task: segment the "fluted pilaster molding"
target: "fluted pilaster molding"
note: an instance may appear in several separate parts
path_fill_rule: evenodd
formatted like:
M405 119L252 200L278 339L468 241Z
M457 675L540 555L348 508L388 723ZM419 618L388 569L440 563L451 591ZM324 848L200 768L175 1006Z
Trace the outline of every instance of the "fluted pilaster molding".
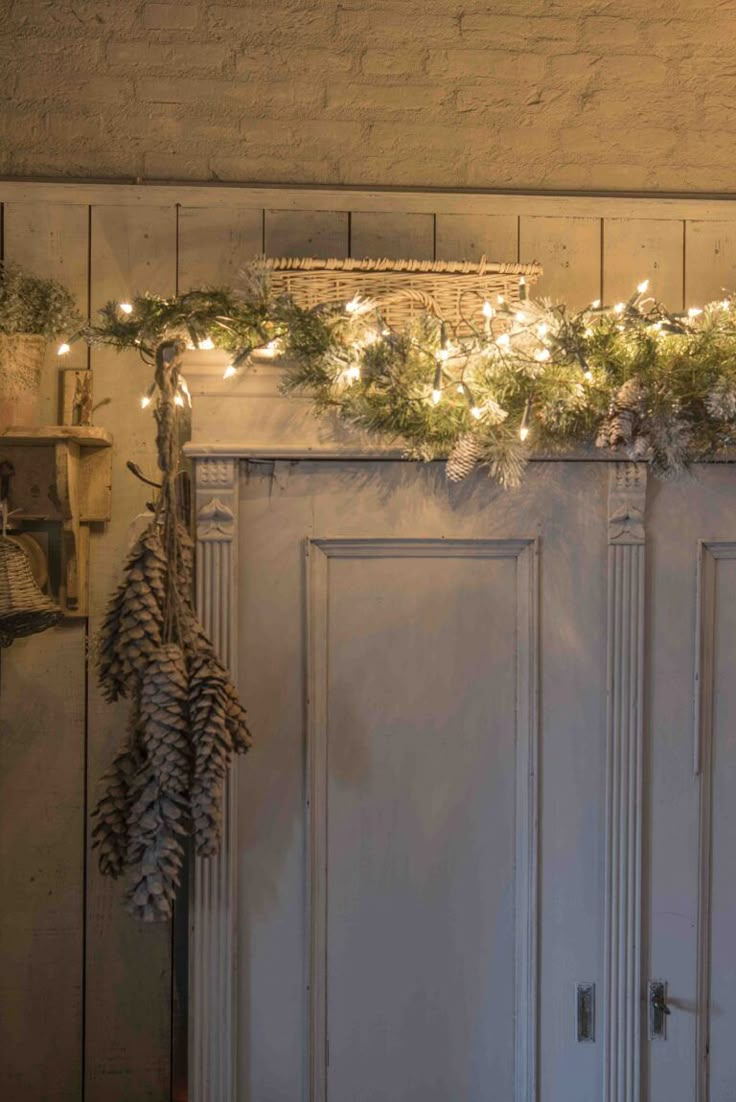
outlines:
M236 809L237 764L235 760L226 783L223 808L223 835L220 855L209 859L194 858L190 904L189 1001L189 1089L191 1102L234 1102L236 1095L236 992ZM197 458L195 479L197 538L196 598L200 620L220 655L237 679L237 597L236 586L238 487L236 458Z
M644 464L616 463L610 467L608 525L608 616L606 854L604 954L604 1102L639 1102L641 1071L641 905L644 620L645 572L645 516L647 469Z

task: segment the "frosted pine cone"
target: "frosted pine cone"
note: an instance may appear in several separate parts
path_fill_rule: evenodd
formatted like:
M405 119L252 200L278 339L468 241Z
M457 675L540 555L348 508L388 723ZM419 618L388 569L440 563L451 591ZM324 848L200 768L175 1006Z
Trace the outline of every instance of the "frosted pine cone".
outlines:
M129 695L154 650L160 645L164 603L167 565L158 527L153 524L135 544L127 560L123 580L110 601L98 640L99 683L110 701Z
M152 654L141 683L140 706L140 725L141 739L154 775L166 793L184 794L188 791L191 759L187 707L187 674L181 649L175 644L165 644Z
M482 458L482 448L476 435L471 432L467 432L459 437L447 460L446 469L447 478L452 481L459 482L466 478L476 467Z

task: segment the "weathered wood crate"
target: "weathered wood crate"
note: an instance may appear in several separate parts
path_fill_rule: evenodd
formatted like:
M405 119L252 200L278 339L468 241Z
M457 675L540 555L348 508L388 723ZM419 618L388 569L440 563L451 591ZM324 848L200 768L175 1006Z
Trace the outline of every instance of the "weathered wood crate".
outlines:
M538 263L508 263L490 262L483 258L478 262L466 262L368 259L267 258L265 262L270 274L272 288L277 293L289 293L301 307L309 308L328 302L348 302L356 298L368 300L380 306L382 315L390 326L399 327L410 323L419 313L429 311L446 321L459 333L466 333L483 326L483 303L488 302L495 306L499 295L512 304L526 297L526 288L535 282L543 270Z

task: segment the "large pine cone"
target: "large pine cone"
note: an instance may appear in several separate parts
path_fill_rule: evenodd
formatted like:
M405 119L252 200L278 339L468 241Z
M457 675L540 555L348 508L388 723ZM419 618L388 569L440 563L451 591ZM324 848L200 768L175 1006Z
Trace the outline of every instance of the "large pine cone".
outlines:
M191 807L196 851L199 856L211 856L219 851L221 838L222 802L224 782L233 752L244 753L251 746L251 737L245 721L245 714L226 670L211 651L198 654L191 660L189 668L189 712L194 753L194 776L191 794Z
M136 775L142 764L141 754L132 741L130 746L124 746L116 756L110 768L101 780L104 790L93 813L92 846L99 850L98 861L101 873L118 879L124 869L128 844L128 825L132 791Z
M153 653L161 644L167 565L158 525L154 524L137 541L128 557L122 582L111 599L99 636L99 682L108 700L112 701L131 693Z
M152 654L141 683L140 704L140 728L142 741L154 775L165 792L183 794L189 789L191 757L188 733L189 727L187 708L187 674L182 651L176 644L165 644Z
M138 775L139 786L137 796L130 809L129 838L126 861L131 868L131 883L127 894L126 907L133 915L145 921L164 921L171 917L177 889L180 882L184 853L182 838L186 835L186 811L179 799L165 794L150 765Z

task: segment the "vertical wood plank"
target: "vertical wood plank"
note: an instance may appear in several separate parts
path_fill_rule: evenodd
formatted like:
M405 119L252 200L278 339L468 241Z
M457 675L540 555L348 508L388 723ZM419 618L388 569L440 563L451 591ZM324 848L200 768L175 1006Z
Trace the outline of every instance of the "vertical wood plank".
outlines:
M86 1102L129 1102L132 1098L163 1102L169 1097L171 1044L171 933L169 924L144 925L130 917L121 906L123 886L100 876L94 852L89 855L87 965ZM136 400L150 378L150 371L136 355L95 348L92 359L96 382L96 400L109 399L96 413L96 421L114 433L113 518L105 533L94 538L92 548L91 632L97 632L109 594L119 575L130 540L130 524L143 512L148 495L145 487L125 470L126 459L134 459L149 475L155 472L154 424L149 411L141 411ZM176 211L172 207L93 207L91 237L92 313L108 300L128 298L138 292L174 293L176 273ZM125 732L127 708L110 706L102 699L92 669L89 681L89 806L97 800L99 779L107 768Z
M639 282L647 278L650 282L650 292L672 310L678 311L683 309L684 254L684 233L682 220L630 219L604 219L603 298L609 304L629 298Z
M39 277L56 279L62 282L73 295L84 318L88 317L89 303L88 237L89 207L85 205L21 202L4 204L4 253L6 261L18 263ZM88 351L85 342L76 342L69 355L61 359L57 356L55 342L50 343L42 376L40 412L40 423L51 424L58 422L60 368L87 367Z
M478 261L483 256L492 261L516 262L518 258L519 218L513 215L451 214L437 213L436 218L436 260L463 260Z
M685 227L685 303L687 307L704 304L721 298L726 294L736 291L736 222L686 221Z
M180 292L206 285L237 285L240 271L249 260L263 252L263 211L246 208L209 207L181 207L179 213L178 236L178 285Z
M385 213L356 211L351 215L350 255L355 258L379 258L432 260L434 256L434 215L422 213Z
M0 981L0 1094L12 1102L78 1102L82 1090L84 869L85 623L79 620L19 641L3 652L0 697Z
M543 275L533 287L532 293L535 298L547 297L565 302L574 309L580 309L601 295L601 242L600 219L584 218L521 216L520 220L519 237L520 242L519 257L521 262L539 261L543 267Z
M265 215L265 253L271 257L291 257L342 258L348 256L349 244L349 220L347 212L313 211L292 211L266 210Z

